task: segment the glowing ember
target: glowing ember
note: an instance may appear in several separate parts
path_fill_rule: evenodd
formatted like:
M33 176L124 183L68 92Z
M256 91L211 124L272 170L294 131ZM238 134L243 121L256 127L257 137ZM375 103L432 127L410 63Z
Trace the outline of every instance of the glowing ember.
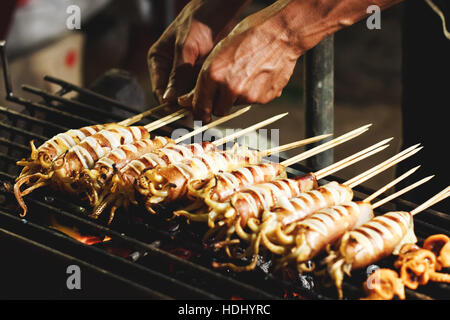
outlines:
M304 299L304 297L298 293L294 291L289 291L285 290L283 295L283 299L296 300L300 300Z
M76 228L75 227L71 227L65 226L58 222L53 218L50 220L52 220L51 224L49 227L57 230L61 232L78 241L87 245L92 245L97 243L104 242L111 240L111 238L107 236L103 238L97 237L99 236L84 235Z

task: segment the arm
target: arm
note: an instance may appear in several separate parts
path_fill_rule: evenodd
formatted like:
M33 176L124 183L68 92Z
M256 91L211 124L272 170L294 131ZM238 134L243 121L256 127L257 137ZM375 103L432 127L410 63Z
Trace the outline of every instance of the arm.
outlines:
M383 10L402 0L279 0L272 5L248 17L236 26L228 36L218 43L209 55L202 67L193 92L180 98L178 102L184 106L193 106L195 116L205 121L210 121L211 113L218 116L224 115L228 113L233 104L252 103L266 103L280 96L292 73L297 60L302 54L316 45L325 37L347 26L351 25L367 16L366 10L369 5L377 4Z

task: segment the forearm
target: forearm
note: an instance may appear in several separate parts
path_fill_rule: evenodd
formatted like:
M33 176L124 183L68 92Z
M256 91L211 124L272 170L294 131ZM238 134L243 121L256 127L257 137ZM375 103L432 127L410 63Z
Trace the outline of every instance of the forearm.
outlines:
M196 8L194 15L193 15L195 19L208 25L213 30L221 30L225 26L232 20L237 18L241 13L253 0L226 0L228 1L220 0L191 0L192 3Z
M372 5L377 5L383 10L402 1L403 0L279 0L253 16L249 22L251 23L259 21L270 20L274 27L279 29L279 34L284 36L300 54L310 49L320 42L323 38L357 22L368 16L367 12L367 8Z

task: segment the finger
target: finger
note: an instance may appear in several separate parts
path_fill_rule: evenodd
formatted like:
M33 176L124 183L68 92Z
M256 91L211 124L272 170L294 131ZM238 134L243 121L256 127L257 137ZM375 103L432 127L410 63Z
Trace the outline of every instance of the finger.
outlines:
M192 89L192 91L186 94L179 97L177 103L178 101L178 105L182 107L192 108L193 104L194 91Z
M169 78L171 68L171 64L170 59L164 56L156 55L157 54L149 56L148 65L150 76L151 83L153 92L160 103L164 102L163 101L163 94L166 89Z
M221 83L221 84L218 85L218 93L215 100L213 105L212 112L214 116L224 116L229 114L231 109L232 109L233 105L237 98L237 96L232 93L232 92L227 85Z
M242 96L239 96L235 101L234 103L237 105L246 104L251 104L255 102L253 100L253 102L249 99Z
M202 120L203 122L208 123L211 121L211 114L213 105L217 91L217 82L213 81L209 78L205 76L202 76L202 73L200 73L194 93L193 104L193 111L194 119L198 120Z
M163 96L164 102L171 102L176 101L178 97L190 91L195 85L196 76L198 68L195 67L195 63L198 56L198 50L196 50L194 45L189 42L182 45L177 44L175 47L173 63L168 82L166 90Z
M178 97L187 93L193 88L195 84L194 67L188 64L182 64L172 69L169 79L167 87L164 93L163 98L165 102L172 102L176 101Z

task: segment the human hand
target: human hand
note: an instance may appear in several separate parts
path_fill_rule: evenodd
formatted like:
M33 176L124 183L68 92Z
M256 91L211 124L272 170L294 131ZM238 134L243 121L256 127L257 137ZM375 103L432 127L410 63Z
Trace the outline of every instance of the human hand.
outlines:
M229 1L213 0L191 0L162 35L149 50L148 57L148 63L153 92L160 103L175 101L177 97L189 91L194 87L197 75L204 60L216 43L222 39L236 24L236 18L242 8L251 1L233 0Z
M291 76L298 58L302 52L292 40L288 31L280 22L279 17L267 17L263 10L243 20L226 38L219 42L208 56L201 69L194 90L178 99L178 103L183 106L192 106L194 110L194 117L208 123L211 119L211 114L218 116L227 115L234 104L260 103L264 104L281 95L282 91Z

